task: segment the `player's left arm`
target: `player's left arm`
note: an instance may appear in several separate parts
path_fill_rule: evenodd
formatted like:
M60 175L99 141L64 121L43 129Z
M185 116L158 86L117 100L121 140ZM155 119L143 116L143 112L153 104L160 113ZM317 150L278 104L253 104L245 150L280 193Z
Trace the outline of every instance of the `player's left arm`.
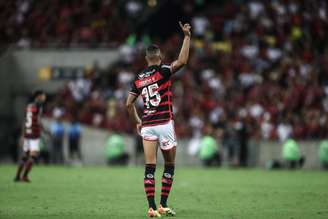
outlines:
M185 65L187 64L189 56L190 43L191 31L191 25L187 23L183 25L180 21L179 24L184 34L184 38L182 46L179 54L178 59L171 64L171 72L173 73L177 71Z
M140 130L142 122L139 116L135 106L135 101L137 100L138 96L131 93L130 92L127 98L126 105L126 107L130 117L133 119L137 126L137 131L140 132Z

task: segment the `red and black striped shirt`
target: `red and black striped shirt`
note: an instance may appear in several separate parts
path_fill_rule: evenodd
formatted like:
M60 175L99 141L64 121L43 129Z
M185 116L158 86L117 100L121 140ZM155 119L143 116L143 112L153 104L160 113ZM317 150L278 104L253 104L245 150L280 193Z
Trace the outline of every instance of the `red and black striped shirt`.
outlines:
M24 137L30 139L35 139L40 138L41 128L40 121L40 117L42 113L42 108L36 104L35 103L31 103L27 105L26 109L24 125Z
M170 78L172 74L170 66L165 65L161 64L162 65L156 65L150 66L138 74L132 85L130 93L137 96L141 95L143 99L144 105L144 109L142 119L142 126L150 126L162 124L169 122L173 118L172 105L171 78Z

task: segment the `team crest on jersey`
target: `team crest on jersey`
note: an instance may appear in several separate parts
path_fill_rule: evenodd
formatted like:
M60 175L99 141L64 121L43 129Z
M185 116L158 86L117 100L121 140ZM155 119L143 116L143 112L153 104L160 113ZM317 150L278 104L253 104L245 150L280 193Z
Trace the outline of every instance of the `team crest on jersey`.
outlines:
M147 72L143 72L138 75L138 79L148 78L146 77L148 77L156 71L155 69L152 70Z

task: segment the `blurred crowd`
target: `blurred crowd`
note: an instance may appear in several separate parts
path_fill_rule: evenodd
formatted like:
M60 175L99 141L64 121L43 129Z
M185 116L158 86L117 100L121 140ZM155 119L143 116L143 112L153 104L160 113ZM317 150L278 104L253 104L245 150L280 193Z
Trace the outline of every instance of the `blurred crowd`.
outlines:
M281 0L253 1L234 0L216 4L201 4L205 1L188 0L178 4L191 23L193 32L192 47L188 65L173 77L174 110L177 135L184 137L198 136L209 123L217 129L229 130L232 135L244 126L248 136L258 139L278 139L283 141L291 137L298 139L324 138L328 136L328 4L323 0ZM177 57L182 40L182 33L174 33L164 41L160 41L135 34L128 27L129 22L113 9L119 1L79 1L75 4L65 4L66 1L53 0L54 7L50 7L43 1L22 0L15 3L10 13L1 15L1 32L7 24L14 24L14 30L6 29L6 36L15 35L17 44L21 46L34 44L41 45L44 41L60 42L65 46L75 43L91 42L108 44L115 43L120 54L120 60L104 69L99 68L95 61L93 67L86 70L85 76L69 82L54 98L50 105L50 109L60 110L65 118L79 119L83 123L102 128L111 129L131 134L134 130L133 124L127 119L127 113L123 110L126 97L135 74L142 70L146 64L144 60L144 50L150 41L159 44L164 55L164 63L169 63ZM140 1L125 1L124 8L128 10L140 11L143 7ZM51 10L60 11L56 16L52 16ZM137 105L141 108L142 104L139 100ZM112 17L109 22L108 16Z
M39 48L52 47L60 47L64 48L73 47L114 47L120 44L126 38L133 23L133 19L140 14L145 5L145 1L127 0L129 1L115 0L44 0L14 0L12 1L0 1L0 9L2 12L0 16L0 24L1 42L7 42L16 44L19 48L26 48L35 47Z

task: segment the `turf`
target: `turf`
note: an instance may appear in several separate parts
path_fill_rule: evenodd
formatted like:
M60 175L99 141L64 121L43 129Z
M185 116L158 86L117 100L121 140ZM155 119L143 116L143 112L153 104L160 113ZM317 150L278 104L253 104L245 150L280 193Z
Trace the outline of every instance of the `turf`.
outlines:
M169 202L175 209L177 213L177 218L189 218L256 219L277 219L328 218L328 173L316 171L276 171L254 170L205 169L177 168L175 182ZM95 219L100 218L144 218L147 209L143 187L143 168L99 168L36 167L31 174L32 183L16 183L12 182L15 166L0 166L0 219L20 218L25 219L51 218L70 219L76 218L80 219L89 218ZM158 184L161 173L160 168L157 172Z

